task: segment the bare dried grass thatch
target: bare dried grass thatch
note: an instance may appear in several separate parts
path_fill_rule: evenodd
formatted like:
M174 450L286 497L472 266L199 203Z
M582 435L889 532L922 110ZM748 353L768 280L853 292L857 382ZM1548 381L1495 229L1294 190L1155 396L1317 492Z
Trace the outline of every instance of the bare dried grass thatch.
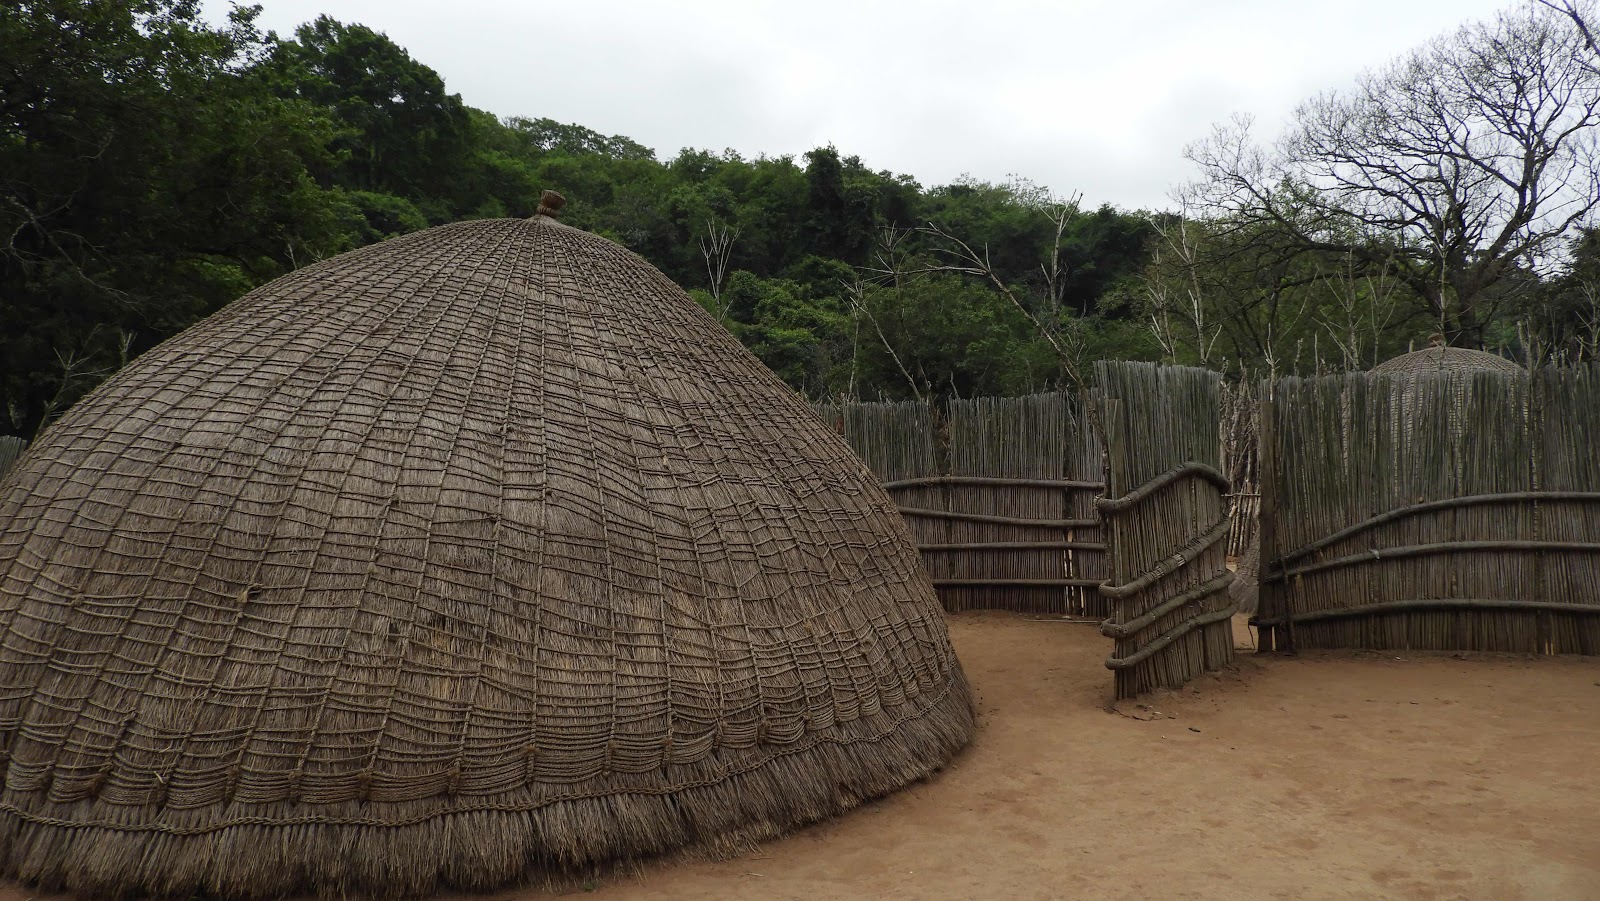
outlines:
M1488 371L1511 373L1522 373L1525 369L1507 358L1485 351L1437 345L1391 358L1373 367L1373 373L1400 374L1425 373L1431 372Z
M764 837L838 812L932 773L971 739L972 706L932 588L905 527L871 474L808 408L656 269L610 242L542 217L449 225L353 252L274 281L141 358L49 428L0 488L0 869L15 879L86 894L418 896L445 888L482 889L688 845Z

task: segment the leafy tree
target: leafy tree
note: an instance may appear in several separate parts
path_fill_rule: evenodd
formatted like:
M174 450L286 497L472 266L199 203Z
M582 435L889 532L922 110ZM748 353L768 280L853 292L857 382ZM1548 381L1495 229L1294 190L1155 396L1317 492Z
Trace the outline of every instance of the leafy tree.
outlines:
M838 295L819 291L787 279L763 279L742 269L731 274L723 295L732 331L773 371L796 389L816 397L832 394L839 380L845 376L850 352L847 336L847 323Z
M1539 285L1540 301L1538 313L1528 325L1530 333L1523 336L1535 364L1581 360L1600 360L1600 227L1590 227L1581 231L1571 242L1567 265L1560 275Z
M0 208L0 323L1 429L27 435L133 356L260 282L347 246L339 201L320 189L310 172L333 162L327 148L335 128L316 108L274 96L249 70L270 48L253 24L255 9L236 10L223 27L203 23L192 0L42 0L11 8L0 23Z
M832 145L806 153L807 204L808 208L807 233L811 249L818 254L856 263L863 262L877 224L876 181L864 168L857 157L842 159Z
M435 196L461 167L469 146L471 119L459 95L446 94L443 80L430 68L418 62L385 35L361 25L347 25L325 15L297 29L294 40L278 44L267 68L267 76L283 95L301 99L325 109L343 131L332 146L340 155L335 177L337 184L364 191L389 193L415 200Z

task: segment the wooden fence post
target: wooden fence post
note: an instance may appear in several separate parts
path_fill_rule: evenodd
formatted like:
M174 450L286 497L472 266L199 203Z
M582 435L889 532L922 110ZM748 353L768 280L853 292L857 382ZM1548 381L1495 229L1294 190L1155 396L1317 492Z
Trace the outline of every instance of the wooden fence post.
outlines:
M1262 395L1258 425L1258 458L1260 489L1259 534L1260 547L1257 566L1259 618L1269 621L1288 614L1286 599L1275 585L1269 589L1264 574L1282 566L1281 556L1278 552L1276 525L1278 486L1275 409L1272 384L1268 383ZM1258 626L1258 653L1272 652L1277 646L1278 629L1274 626Z

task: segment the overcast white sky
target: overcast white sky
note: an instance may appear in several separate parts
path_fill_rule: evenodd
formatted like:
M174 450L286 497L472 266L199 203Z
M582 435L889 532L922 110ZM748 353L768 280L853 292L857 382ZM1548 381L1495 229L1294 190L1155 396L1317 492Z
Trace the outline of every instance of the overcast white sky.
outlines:
M1192 176L1182 148L1236 112L1255 115L1261 135L1273 136L1300 99L1350 84L1355 75L1471 18L1488 16L1518 0L1066 0L1059 2L916 0L853 0L653 2L634 0L261 0L263 26L285 33L321 13L381 30L438 73L469 104L502 115L546 117L636 139L668 159L685 146L767 155L796 154L831 142L872 168L908 173L929 187L965 174L996 182L1018 173L1062 193L1082 192L1087 205L1109 202L1128 208L1165 206L1169 187ZM221 20L227 0L206 0L208 15Z

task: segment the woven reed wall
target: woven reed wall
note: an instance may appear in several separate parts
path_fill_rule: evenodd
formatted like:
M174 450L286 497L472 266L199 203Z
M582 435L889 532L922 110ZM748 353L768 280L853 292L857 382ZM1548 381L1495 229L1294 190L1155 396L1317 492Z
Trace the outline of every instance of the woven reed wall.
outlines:
M1231 602L1225 592L1232 580L1226 570L1227 480L1220 470L1219 376L1204 370L1139 363L1098 363L1095 396L1106 444L1107 498L1100 502L1110 549L1108 581L1101 591L1113 600L1111 618L1101 629L1117 643L1107 666L1114 670L1116 697L1128 698L1156 688L1180 686L1200 673L1222 667L1232 660Z
M901 509L947 611L994 609L1030 613L1103 617L1108 609L1094 588L1104 577L1104 540L1092 502L1100 484L1101 450L1098 438L1079 415L1079 402L1066 394L1050 393L1014 398L955 399L942 406L919 402L822 405L818 408L882 480ZM963 519L961 513L987 519Z
M1263 411L1264 522L1262 543L1261 647L1431 649L1600 654L1600 447L1600 366L1535 373L1356 374L1279 382Z

